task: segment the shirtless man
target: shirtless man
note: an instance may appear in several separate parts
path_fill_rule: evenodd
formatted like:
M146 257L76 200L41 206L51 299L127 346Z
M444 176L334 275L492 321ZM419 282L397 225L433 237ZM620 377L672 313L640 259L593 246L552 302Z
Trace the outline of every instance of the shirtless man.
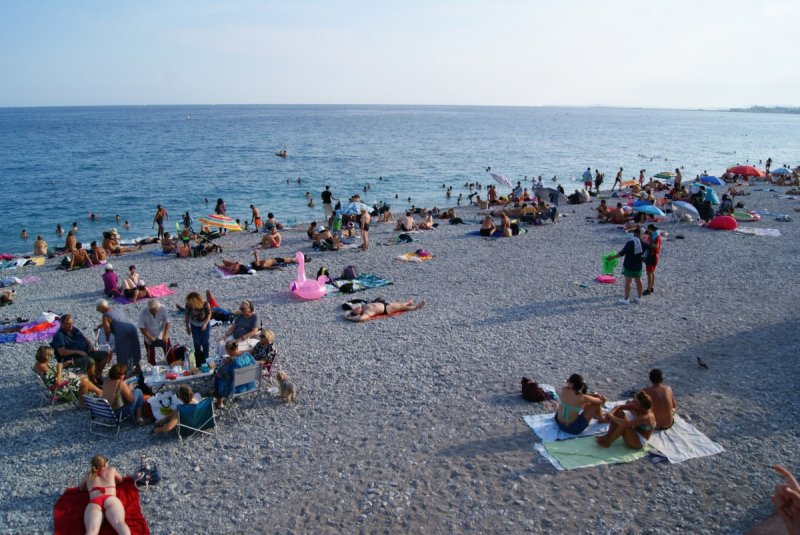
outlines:
M650 371L649 376L652 386L642 390L652 398L652 409L656 419L656 429L668 429L673 426L674 420L673 416L676 408L676 404L671 387L663 385L663 372L659 369L654 369Z
M615 187L620 184L620 188L621 190L622 179L623 169L621 166L620 169L617 174L615 180L614 184L612 186L611 190L613 193Z
M617 224L622 224L627 221L632 219L632 217L626 215L621 203L617 203L617 207L609 213L606 222Z
M166 218L166 221L169 222L169 216L167 212L161 205L157 205L157 212L154 218L152 227L153 229L157 223L158 227L158 239L162 238L164 234L164 228L163 224L164 222L164 218Z
M77 241L76 247L72 255L68 270L72 270L76 268L87 266L94 266L89 258L87 251L82 248L82 243Z
M355 307L351 310L347 311L343 316L345 320L356 322L363 322L380 315L389 315L398 312L405 312L420 309L425 306L425 301L419 302L421 303L414 305L413 298L404 303L394 302L389 303L378 300Z
M598 214L598 218L604 219L610 217L611 211L608 207L605 199L603 199L597 209Z
M72 230L67 233L65 241L65 252L72 252L76 249L77 240Z
M269 232L262 237L261 244L261 249L274 248L280 247L282 238L275 226Z
M511 225L510 219L508 217L505 213L500 213L501 223L501 229L504 237L511 237L512 233L510 225Z
M410 212L406 212L405 216L398 218L396 226L394 230L399 231L409 232L413 230L420 230L417 224L411 216Z
M427 214L419 224L419 228L424 230L425 229L430 229L434 228L434 224L433 217L431 214Z
M99 247L96 241L92 241L90 245L92 252L94 256L95 262L101 263L106 261L107 258L105 249Z
M48 252L48 245L46 241L44 241L42 235L37 235L37 239L34 243L34 255L46 255Z
M112 254L121 254L136 251L141 249L141 244L134 248L121 248L119 244L119 235L114 232L108 231L110 232L104 232L103 249Z
M250 206L251 210L251 216L252 214L251 222L255 225L255 229L252 233L258 233L261 226L262 220L261 222L260 212L258 208L251 204Z

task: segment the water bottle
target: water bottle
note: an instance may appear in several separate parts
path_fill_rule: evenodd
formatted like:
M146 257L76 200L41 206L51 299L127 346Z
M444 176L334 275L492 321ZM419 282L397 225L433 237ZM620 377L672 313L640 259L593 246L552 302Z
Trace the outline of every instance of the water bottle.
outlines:
M188 352L186 352L183 363L184 370L186 371L190 371L190 365L188 356Z

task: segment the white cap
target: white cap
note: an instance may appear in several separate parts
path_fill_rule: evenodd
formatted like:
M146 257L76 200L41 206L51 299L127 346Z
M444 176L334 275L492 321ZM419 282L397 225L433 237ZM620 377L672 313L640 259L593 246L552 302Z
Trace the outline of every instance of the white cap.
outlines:
M322 225L321 225L316 228L316 232L322 232L326 230L326 227Z
M105 269L108 270L112 270L114 269L112 264L109 263L105 265Z

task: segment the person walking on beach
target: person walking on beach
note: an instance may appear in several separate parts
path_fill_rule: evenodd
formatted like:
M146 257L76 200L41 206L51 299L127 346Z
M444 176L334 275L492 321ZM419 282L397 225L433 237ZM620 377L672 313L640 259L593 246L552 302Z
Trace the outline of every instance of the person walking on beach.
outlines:
M322 202L326 220L330 219L333 213L333 209L332 200L338 200L338 198L334 197L330 190L330 186L326 185L324 190L321 194Z
M650 245L641 241L641 229L637 227L633 232L633 238L627 242L621 251L608 257L608 261L624 256L622 273L625 278L624 297L618 302L625 305L629 304L629 297L632 283L635 279L637 290L637 297L633 298L633 302L637 303L641 302L643 287L641 278L642 274L643 260L644 252L652 250Z
M252 233L258 233L261 226L261 219L259 209L252 204L250 205L252 216L251 221L254 225L255 229Z
M592 184L592 174L591 169L589 166L586 171L582 174L584 181L584 188L587 190L591 190Z
M614 183L612 186L611 191L613 192L615 187L618 185L620 186L620 191L622 188L622 179L623 171L624 171L623 167L621 167L616 175Z
M769 174L772 163L772 161L771 157L766 160L765 169L766 174Z
M661 244L661 238L658 227L654 224L649 224L645 233L649 239L649 243L652 248L645 256L645 265L648 287L643 293L644 296L652 294L654 290L655 272L659 259Z
M368 212L366 208L361 208L360 213L359 223L361 231L361 235L363 240L363 251L367 252L369 248L369 241L368 237L370 226L371 217Z
M157 212L154 218L151 228L155 228L155 225L158 225L158 233L157 237L159 240L163 238L164 230L164 218L169 223L169 217L168 213L161 205L157 205Z

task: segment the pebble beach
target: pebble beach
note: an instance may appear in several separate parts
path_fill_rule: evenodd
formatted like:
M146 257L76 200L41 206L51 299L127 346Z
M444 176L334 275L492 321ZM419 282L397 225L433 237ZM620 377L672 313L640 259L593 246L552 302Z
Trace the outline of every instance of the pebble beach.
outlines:
M557 225L525 226L526 235L494 239L466 235L479 224L447 225L413 234L418 242L394 245L394 223L372 223L369 251L315 252L303 228L283 231L283 246L261 256L292 256L300 250L313 259L305 268L310 277L323 265L335 276L347 266L390 280L394 284L355 294L302 302L288 290L297 275L294 267L223 280L212 266L222 258L249 262L259 235L233 232L216 240L225 252L187 259L151 255L156 244L111 260L122 279L132 263L148 286L177 283L176 294L158 299L173 312L189 291L211 290L222 307L232 310L244 299L252 301L264 324L275 332L278 355L272 371L285 370L297 387L298 398L292 405L265 394L261 411L246 409L243 422L218 412L219 438L198 438L182 446L173 432L165 437L149 435L149 428L124 427L116 441L89 434L89 413L66 403L57 406L49 423L37 411L39 399L31 369L39 342L0 344L0 394L6 403L0 419L0 442L5 453L0 473L0 534L53 533L53 506L64 489L78 484L92 456L101 452L124 474L132 472L143 455L157 459L164 479L141 495L143 513L153 534L208 533L457 533L741 534L773 512L768 496L779 479L770 466L779 463L798 475L800 397L793 392L800 376L800 308L793 278L800 250L800 233L793 209L800 201L757 190L764 185L747 187L746 209L789 215L795 222L780 222L767 215L753 226L780 229L781 237L753 236L664 221L660 224L663 242L654 293L638 304L617 305L624 289L619 267L617 284L599 284L603 254L619 251L629 238L613 225L596 223L597 202L561 207ZM553 405L528 403L519 396L522 376L560 387L571 373L581 373L592 389L614 400L630 389L644 387L651 368L661 368L676 397L679 414L726 451L676 465L640 461L560 472L532 448L540 440L522 420L524 415L553 411ZM1 316L32 318L47 310L74 315L76 327L88 334L101 321L94 302L102 296L101 268L60 272L58 257L41 266L4 272L2 276L41 277L39 282L18 286L13 306L0 308ZM341 304L350 298L427 301L424 309L361 324L343 321ZM192 346L181 316L172 314L171 339ZM419 249L434 253L432 261L399 262L394 257ZM135 321L145 302L117 306ZM478 219L476 207L456 207L459 218ZM212 328L212 340L223 335L224 325Z

